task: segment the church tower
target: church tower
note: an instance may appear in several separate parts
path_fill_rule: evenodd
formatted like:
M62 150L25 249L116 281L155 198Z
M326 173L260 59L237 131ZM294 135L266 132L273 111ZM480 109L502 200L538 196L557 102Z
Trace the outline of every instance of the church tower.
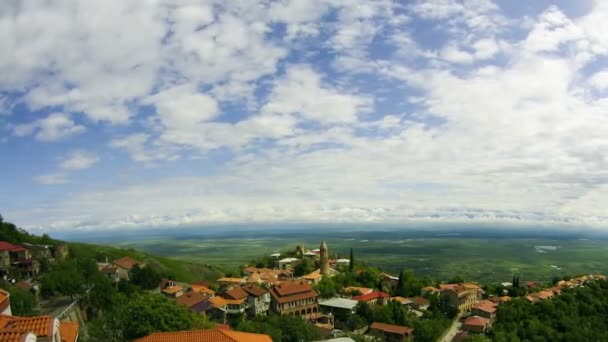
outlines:
M323 241L320 247L320 273L325 276L329 275L329 256L328 247L325 241Z

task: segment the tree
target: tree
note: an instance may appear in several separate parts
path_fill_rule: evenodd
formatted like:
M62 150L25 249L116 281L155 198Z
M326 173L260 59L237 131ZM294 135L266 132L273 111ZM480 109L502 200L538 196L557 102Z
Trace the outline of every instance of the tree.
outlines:
M90 275L86 272L83 273L79 268L76 260L66 260L57 265L52 271L44 275L41 282L42 293L45 297L53 294L57 292L61 294L69 296L72 300L75 295L81 295L85 293L86 289L86 285L85 276L89 277Z
M103 311L111 309L115 303L115 299L117 294L117 291L115 287L112 283L110 279L99 273L92 281L92 286L90 290L88 295L89 303L95 308Z
M321 298L331 298L335 296L337 292L336 290L336 286L334 282L331 278L327 277L323 277L319 283L317 284L316 289Z
M119 327L122 331L122 335L129 340L145 336L154 332L163 332L189 330L193 325L194 321L193 314L186 308L159 294L147 294L136 294L119 307L115 313L118 318Z
M308 274L314 271L315 267L314 263L311 259L307 258L304 258L295 266L294 271L294 276L298 277L301 276Z
M373 312L369 305L365 302L360 302L356 304L355 310L356 314L369 323L372 322L373 318Z
M463 283L465 281L463 277L459 275L456 275L450 279L449 282L450 283L456 284Z
M350 254L349 271L352 273L354 269L354 259L353 248L350 248Z
M33 311L37 306L37 301L35 296L29 291L14 287L7 290L10 292L10 302L11 308L13 315L20 316L31 316L37 313Z
M161 274L149 266L141 268L136 264L131 271L130 278L133 284L137 285L144 289L152 289L157 288L162 278Z

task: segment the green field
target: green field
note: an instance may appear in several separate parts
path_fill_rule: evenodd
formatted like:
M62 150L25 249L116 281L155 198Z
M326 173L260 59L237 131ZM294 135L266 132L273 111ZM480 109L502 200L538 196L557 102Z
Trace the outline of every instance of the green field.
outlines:
M419 275L429 275L438 280L445 280L458 274L469 280L484 282L494 282L511 281L513 274L519 274L522 280L548 280L555 276L589 273L608 273L608 245L605 240L533 238L482 238L453 236L448 234L420 237L401 233L377 232L299 234L295 231L288 234L263 233L261 237L253 237L249 234L228 234L224 236L198 236L124 239L120 242L113 241L115 246L129 247L172 258L196 263L214 265L227 269L234 269L257 257L291 249L298 245L303 245L309 249L318 248L322 239L327 241L332 255L347 256L350 248L354 249L356 259L396 274L401 268L412 269ZM534 246L547 246L542 249Z

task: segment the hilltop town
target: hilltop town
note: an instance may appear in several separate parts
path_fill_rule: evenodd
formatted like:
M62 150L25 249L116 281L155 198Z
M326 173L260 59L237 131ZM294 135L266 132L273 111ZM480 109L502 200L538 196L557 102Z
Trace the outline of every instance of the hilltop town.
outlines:
M0 271L3 279L0 294L0 341L136 341L145 342L190 340L197 341L449 341L521 340L511 320L548 312L577 296L590 296L584 291L592 291L608 301L606 277L602 275L585 275L554 280L550 283L520 280L519 275L499 284L480 284L456 278L438 283L427 277L418 279L412 272L404 271L396 275L385 273L358 260L353 250L347 255L332 255L329 246L323 241L318 248L310 249L301 246L264 256L242 267L237 274L225 274L221 277L190 282L167 276L155 263L137 259L127 255L110 260L97 253L45 237L33 236L3 221L0 245Z

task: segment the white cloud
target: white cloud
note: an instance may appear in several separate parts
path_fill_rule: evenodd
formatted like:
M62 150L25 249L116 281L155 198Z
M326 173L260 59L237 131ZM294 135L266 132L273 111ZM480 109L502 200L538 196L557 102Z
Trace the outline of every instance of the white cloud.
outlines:
M65 159L60 162L59 166L61 169L70 171L86 169L89 168L98 162L101 159L95 154L90 152L84 151L74 151L68 155Z
M592 75L592 76L589 80L589 84L595 89L601 91L603 91L608 90L608 71L601 71Z
M44 185L56 185L68 183L69 181L66 174L60 173L53 173L51 174L46 174L35 176L34 179L37 182Z
M76 124L67 114L61 113L53 113L47 117L27 124L23 124L15 126L13 131L16 136L22 137L32 135L38 140L43 141L54 141L80 134L86 131L84 126Z
M358 115L369 111L373 100L368 97L339 91L323 84L321 76L311 68L307 66L292 66L288 70L284 78L280 79L275 86L268 103L262 108L262 112L277 114L296 114L307 120L312 120L322 123L356 122Z

